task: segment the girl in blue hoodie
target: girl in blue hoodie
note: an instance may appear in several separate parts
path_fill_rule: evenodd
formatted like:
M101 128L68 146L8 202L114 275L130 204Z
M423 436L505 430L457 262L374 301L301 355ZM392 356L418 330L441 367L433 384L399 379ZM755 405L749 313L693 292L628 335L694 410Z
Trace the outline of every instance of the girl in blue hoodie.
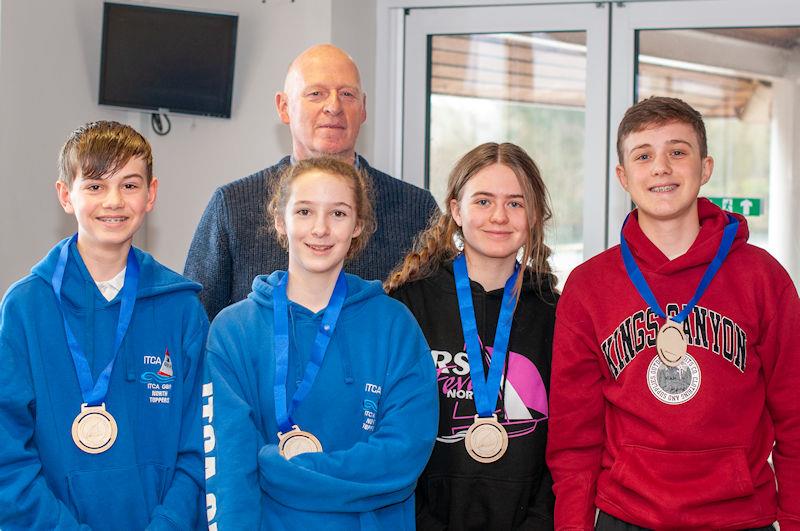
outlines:
M389 529L414 529L414 487L431 451L437 423L435 373L428 346L416 322L403 305L384 295L379 281L368 282L342 271L343 263L363 248L375 225L365 179L353 166L330 158L304 160L289 168L277 183L269 208L276 233L289 254L288 270L256 277L248 298L223 310L212 323L208 345L203 409L206 458L207 514L211 529Z

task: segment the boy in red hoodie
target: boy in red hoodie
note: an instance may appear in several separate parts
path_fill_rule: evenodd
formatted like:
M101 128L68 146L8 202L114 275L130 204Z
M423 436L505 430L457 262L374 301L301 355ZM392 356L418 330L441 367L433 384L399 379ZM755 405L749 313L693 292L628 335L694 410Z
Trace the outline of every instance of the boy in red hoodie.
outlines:
M680 99L652 97L629 108L619 127L617 177L638 208L630 213L621 231L621 243L589 260L571 273L558 305L554 344L547 460L554 479L556 529L581 530L593 528L598 507L597 530L672 529L770 529L777 519L783 531L800 530L800 301L789 275L767 252L747 243L748 229L744 217L723 211L697 194L712 175L713 160L707 153L705 128L700 114ZM767 461L772 452L775 472Z

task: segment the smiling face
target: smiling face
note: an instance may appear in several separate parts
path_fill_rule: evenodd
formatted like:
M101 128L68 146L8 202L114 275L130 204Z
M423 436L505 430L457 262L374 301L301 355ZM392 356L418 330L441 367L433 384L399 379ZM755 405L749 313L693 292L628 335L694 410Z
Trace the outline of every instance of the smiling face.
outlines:
M352 187L343 177L317 170L310 170L293 179L283 215L275 218L275 230L287 240L289 255L289 274L302 278L309 275L336 276L341 269L353 239L361 233L362 226L357 217L356 199Z
M449 207L454 220L461 230L464 242L464 251L470 263L487 265L493 263L503 268L514 262L518 251L525 243L529 230L525 202L518 178L511 168L498 162L479 170L463 187L460 198L451 200Z
M616 174L623 188L627 191L638 208L639 223L643 228L661 223L675 221L681 224L699 225L696 204L700 187L708 181L713 169L713 160L710 156L702 157L697 135L692 126L684 122L674 121L665 124L655 125L628 135L623 141L622 163L616 167Z
M299 56L292 65L287 75L284 90L276 95L276 107L282 122L289 125L292 136L294 157L299 160L326 155L333 156L352 163L355 153L355 146L361 124L366 120L365 96L362 92L359 73L353 61L342 51L330 45L314 46Z
M153 177L148 187L146 180L147 168L145 161L140 157L132 157L116 171L107 173L95 179L85 179L79 169L70 188L63 180L56 183L59 200L66 213L75 215L78 223L78 238L79 246L127 253L134 235L144 221L146 213L152 210L157 194L158 180Z

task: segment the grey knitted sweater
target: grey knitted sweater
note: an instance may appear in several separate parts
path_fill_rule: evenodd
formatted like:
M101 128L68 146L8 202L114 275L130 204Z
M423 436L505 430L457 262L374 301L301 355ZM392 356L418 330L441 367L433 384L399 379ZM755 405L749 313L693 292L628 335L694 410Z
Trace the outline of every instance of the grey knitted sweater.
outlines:
M200 221L189 250L184 271L185 276L205 286L200 297L211 320L225 307L246 297L255 276L287 268L288 256L271 231L266 211L266 206L273 181L290 162L288 155L273 166L218 188L213 195ZM345 270L366 279L384 279L410 248L416 235L425 228L430 217L437 209L435 201L429 192L394 178L371 167L364 158L359 156L359 164L371 176L374 195L377 230L361 253L345 265Z

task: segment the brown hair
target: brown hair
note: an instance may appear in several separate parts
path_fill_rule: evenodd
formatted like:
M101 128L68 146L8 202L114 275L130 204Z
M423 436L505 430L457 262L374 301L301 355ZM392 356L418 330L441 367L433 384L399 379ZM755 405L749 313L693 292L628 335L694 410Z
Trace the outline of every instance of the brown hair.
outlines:
M667 97L652 96L630 107L626 112L618 127L617 142L617 151L619 163L623 164L623 145L625 140L630 134L644 130L652 126L658 126L673 122L680 122L688 124L694 129L698 140L701 158L705 158L707 154L707 141L705 125L701 114L687 103L680 99Z
M371 235L375 232L376 224L371 198L371 182L369 177L363 170L357 169L352 165L332 157L325 156L316 158L305 159L287 167L273 185L267 207L267 211L272 221L271 228L275 230L275 221L284 216L287 202L291 193L291 184L300 176L310 171L318 171L343 178L351 187L354 194L356 219L362 228L361 232L357 237L353 238L346 257L349 260L358 254L366 245ZM275 231L277 238L282 247L287 248L288 244L286 236Z
M153 157L151 147L145 138L130 126L113 121L97 121L88 123L72 132L62 147L59 158L59 180L64 182L70 189L79 171L84 179L98 179L107 174L116 172L134 157L140 157L144 160L146 167L145 183L149 186L152 176Z
M434 274L443 262L455 258L459 252L453 236L464 237L453 218L449 206L451 199L460 200L465 185L479 171L495 163L503 164L514 172L522 189L529 230L523 249L522 264L533 274L530 280L549 280L551 290L555 288L557 281L548 262L551 252L544 242L544 227L552 217L547 190L535 163L523 149L511 143L483 143L461 157L449 175L447 190L444 202L446 209L432 218L428 228L419 235L411 252L407 254L402 263L394 269L384 284L386 292L392 292L407 282L424 278ZM519 296L524 274L519 274L515 287L515 293Z

